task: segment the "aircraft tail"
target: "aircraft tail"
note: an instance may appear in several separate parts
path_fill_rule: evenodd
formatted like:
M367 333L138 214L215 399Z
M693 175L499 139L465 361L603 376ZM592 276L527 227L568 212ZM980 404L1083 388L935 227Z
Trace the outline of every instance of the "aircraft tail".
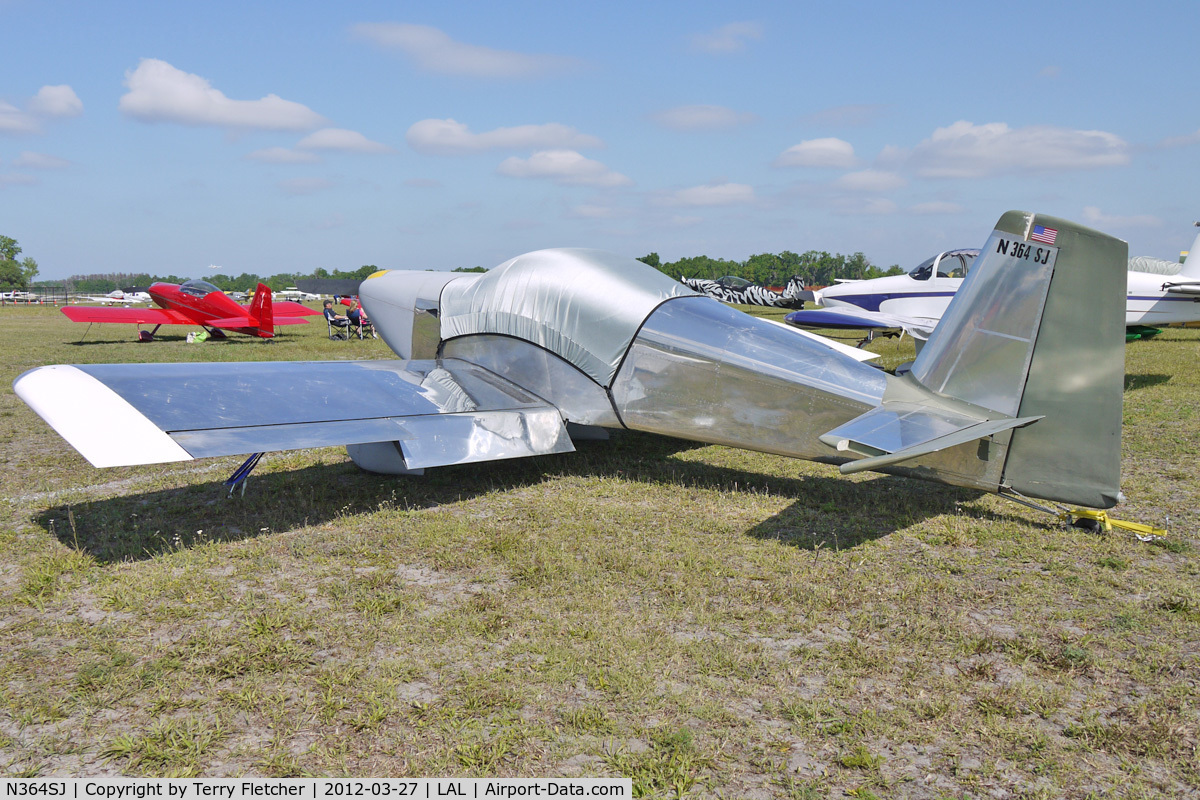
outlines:
M1178 276L1190 279L1200 279L1200 233L1198 233L1184 261ZM1200 227L1200 221L1195 224Z
M266 284L258 283L256 290L251 303L249 312L251 319L257 321L258 335L263 338L272 338L274 334L274 323L273 314L272 291Z
M1063 219L1020 212L1004 214L950 307L914 363L910 379L926 392L970 404L990 419L1001 417L1022 422L984 442L995 461L1002 462L999 491L1106 509L1119 502L1120 451L1124 374L1124 337L1127 243Z

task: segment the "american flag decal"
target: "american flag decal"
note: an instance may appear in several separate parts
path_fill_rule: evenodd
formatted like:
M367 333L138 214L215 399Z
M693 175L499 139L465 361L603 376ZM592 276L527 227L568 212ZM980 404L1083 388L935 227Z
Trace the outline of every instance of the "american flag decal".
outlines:
M1054 245L1058 230L1040 225L1035 225L1032 230L1029 237L1032 240L1044 243L1050 245Z

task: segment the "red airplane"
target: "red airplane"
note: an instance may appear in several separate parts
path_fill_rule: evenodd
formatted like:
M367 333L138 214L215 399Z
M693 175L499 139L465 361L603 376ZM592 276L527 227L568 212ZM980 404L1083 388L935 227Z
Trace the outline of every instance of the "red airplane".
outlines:
M139 341L149 341L162 325L196 325L204 327L213 338L224 338L223 329L267 339L274 337L274 327L282 325L307 324L306 316L319 315L319 312L297 303L288 301L272 302L271 289L260 282L249 307L236 303L215 286L202 280L189 280L182 284L154 283L147 292L160 308L119 308L72 306L63 307L62 312L73 321L95 323L136 323L139 327ZM142 324L155 324L153 331L140 331Z

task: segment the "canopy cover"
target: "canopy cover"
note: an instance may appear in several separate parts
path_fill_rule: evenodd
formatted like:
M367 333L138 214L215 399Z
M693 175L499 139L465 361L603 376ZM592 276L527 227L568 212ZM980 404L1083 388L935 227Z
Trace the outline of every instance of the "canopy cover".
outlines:
M625 353L646 317L665 300L699 294L646 264L600 250L567 248L541 250L515 257L473 280L455 280L445 285L440 300L441 339L480 333L509 335L533 342L569 361L602 386L609 387Z

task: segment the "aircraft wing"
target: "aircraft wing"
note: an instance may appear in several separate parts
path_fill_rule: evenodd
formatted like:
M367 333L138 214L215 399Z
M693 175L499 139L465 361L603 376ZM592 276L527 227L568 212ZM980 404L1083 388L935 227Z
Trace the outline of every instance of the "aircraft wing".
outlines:
M61 311L71 320L77 322L102 323L160 324L197 325L197 321L187 315L172 310L156 308L119 308L72 306L64 306Z
M785 316L785 322L800 328L821 329L854 329L887 330L893 331L902 330L917 339L927 340L938 323L938 319L896 315L880 312L873 312L858 308L837 307L796 311Z
M121 466L324 446L395 442L408 469L574 451L558 408L489 371L465 361L447 359L439 361L393 361L208 363L48 366L27 371L14 382L14 391L94 466Z

